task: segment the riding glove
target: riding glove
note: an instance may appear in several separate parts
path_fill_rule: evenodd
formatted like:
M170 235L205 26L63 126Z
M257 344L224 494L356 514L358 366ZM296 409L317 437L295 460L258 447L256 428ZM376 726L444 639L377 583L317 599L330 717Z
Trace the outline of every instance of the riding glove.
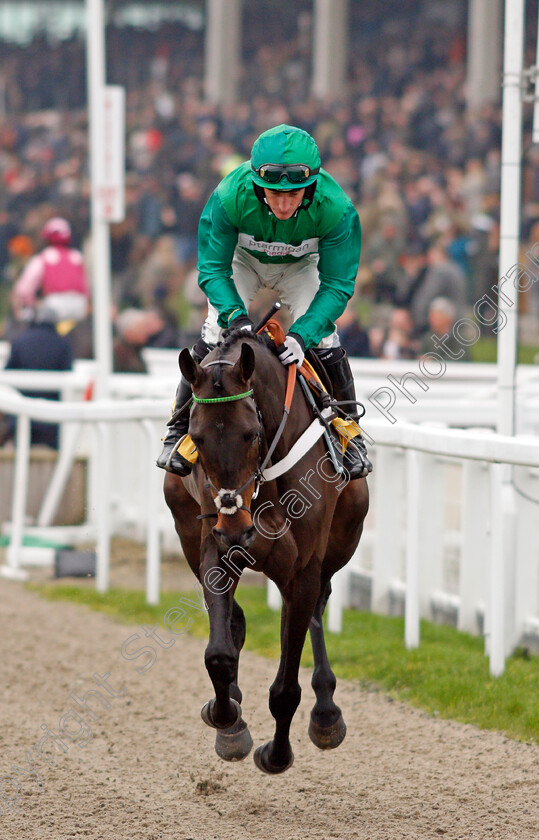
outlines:
M246 314L242 314L231 320L227 329L229 331L239 330L251 332L253 328L253 323L250 318Z
M283 365L287 366L290 364L294 363L300 366L303 362L305 355L303 341L300 336L297 336L293 334L287 334L283 343L278 349L278 357Z

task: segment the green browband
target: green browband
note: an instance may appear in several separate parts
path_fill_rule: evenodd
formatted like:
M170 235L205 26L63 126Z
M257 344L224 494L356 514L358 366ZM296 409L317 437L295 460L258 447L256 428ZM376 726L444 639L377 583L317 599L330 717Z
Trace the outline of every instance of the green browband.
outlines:
M219 403L233 401L248 397L253 395L253 389L250 389L249 391L235 395L233 395L215 398L199 398L193 395L193 399L196 403L205 404Z

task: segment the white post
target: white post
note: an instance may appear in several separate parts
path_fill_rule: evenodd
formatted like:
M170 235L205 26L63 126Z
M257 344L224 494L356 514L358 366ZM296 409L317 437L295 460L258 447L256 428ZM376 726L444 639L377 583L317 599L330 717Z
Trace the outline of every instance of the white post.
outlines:
M388 613L391 581L402 578L402 541L403 501L405 497L404 480L404 453L395 447L378 446L376 452L376 470L374 478L374 530L372 593L371 608L374 613Z
M97 452L98 474L100 489L97 499L97 509L96 514L97 536L96 590L101 593L109 590L110 546L110 504L111 464L110 430L106 422L99 421L97 425Z
M160 530L158 502L161 491L161 474L155 464L156 453L154 451L159 440L154 423L149 420L143 420L142 425L146 433L148 458L147 462L148 466L146 516L147 525L146 530L146 599L148 604L158 605L160 598Z
M515 469L515 481L517 486L528 495L528 499L517 496L515 500L517 504L517 542L516 563L517 567L515 586L516 591L515 602L515 635L520 638L527 620L539 615L539 569L537 561L539 545L539 510L537 506L532 500L539 498L539 476L536 470L525 467Z
M432 598L435 592L443 591L443 573L444 551L443 539L445 524L446 480L446 463L437 456L426 453L417 453L419 476L419 548L418 563L420 570L418 581L419 614L429 619L431 615Z
M110 241L108 225L100 216L97 176L97 160L102 142L103 126L102 100L105 83L105 43L104 0L87 0L87 57L90 166L91 184L91 231L92 253L92 286L95 356L97 361L96 398L104 398L107 394L109 377L112 370L112 335L111 312L110 271Z
M501 206L499 271L501 277L518 263L520 216L522 134L521 76L523 67L524 0L506 0L502 129L501 174ZM508 282L504 283L499 296L499 329L497 342L498 358L498 378L499 400L497 430L500 434L513 435L515 430L516 364L518 324L518 291L514 285L515 275Z
M346 589L349 584L349 572L346 566L336 572L331 581L332 591L327 605L328 615L327 627L329 632L338 633L342 633L342 623L343 611L346 593Z
M506 466L502 464L491 464L491 535L490 594L489 650L490 672L492 676L500 676L504 671L506 657L510 652L514 639L512 635L514 623L514 580L515 510L511 507L514 497L511 486L505 483Z
M458 629L470 633L477 633L477 608L480 603L487 605L486 583L488 568L488 537L487 526L489 510L490 477L487 465L479 461L465 460L462 467L461 521L461 533L462 537L459 568L459 585L460 603L458 619Z
M241 12L242 0L207 0L206 5L205 66L205 95L210 102L227 104L234 102L236 98L240 59L240 46Z
M348 48L347 37L348 0L315 0L314 11L313 75L312 80L312 94L319 99L335 99L341 96L344 89Z
M520 218L522 133L522 105L521 88L524 46L524 0L506 0L504 54L501 171L501 206L499 272L501 277L518 264ZM496 675L503 672L508 640L512 638L514 628L506 626L508 615L501 617L500 586L505 590L505 598L514 597L514 577L508 592L505 572L516 551L516 544L514 491L512 485L512 467L508 465L496 465L493 470L493 493L498 492L498 498L493 499L493 507L497 512L492 521L491 627L490 650L491 672ZM518 331L518 288L515 284L517 274L513 273L509 281L504 283L499 294L499 327L497 343L498 391L498 408L497 433L511 436L515 434L516 370ZM508 552L506 557L498 556L500 551ZM514 602L510 606L514 613ZM497 579L498 572L503 578Z
M406 551L406 590L405 613L405 644L408 649L417 648L419 644L420 632L419 593L420 520L422 513L420 509L420 477L419 456L416 451L408 450L406 454L407 498L407 528Z
M272 581L268 579L267 586L267 603L269 608L275 610L280 609L282 601L280 592L276 584Z
M27 495L30 446L30 418L23 414L19 414L17 422L16 451L12 508L12 525L10 535L10 543L6 551L6 557L7 563L0 568L0 575L5 578L16 580L26 580L28 575L20 566Z

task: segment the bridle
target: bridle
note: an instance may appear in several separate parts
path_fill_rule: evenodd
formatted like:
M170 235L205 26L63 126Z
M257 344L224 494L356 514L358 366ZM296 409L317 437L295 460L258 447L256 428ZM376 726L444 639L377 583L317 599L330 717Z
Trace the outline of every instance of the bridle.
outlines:
M219 513L200 514L197 519L213 518L221 514L231 515L242 509L250 514L252 510L243 503L242 494L249 485L254 482L255 488L250 500L256 499L261 486L265 481L263 473L272 456L281 437L288 419L295 386L297 368L295 364L290 364L288 368L287 386L285 396L283 417L273 439L263 460L261 455L262 425L262 416L255 400L255 407L259 423L259 427L257 435L258 445L258 464L256 469L238 489L231 489L217 488L206 473L206 478L209 485L217 494L213 501ZM213 404L230 402L250 397L254 398L253 388L240 394L211 398L198 398L193 393L193 401L199 404ZM234 366L235 362L224 359L219 359L200 366L206 368L217 365L227 365Z

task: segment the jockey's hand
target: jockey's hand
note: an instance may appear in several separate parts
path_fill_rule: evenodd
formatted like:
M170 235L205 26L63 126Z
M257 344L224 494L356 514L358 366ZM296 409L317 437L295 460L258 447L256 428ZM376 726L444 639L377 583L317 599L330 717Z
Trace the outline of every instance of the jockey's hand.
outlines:
M246 314L242 314L231 320L228 327L226 329L224 333L229 334L234 331L239 330L243 331L252 332L254 324Z
M290 364L294 363L299 366L302 364L305 356L303 339L299 336L291 333L286 336L282 345L277 349L278 357L284 366L288 366Z

